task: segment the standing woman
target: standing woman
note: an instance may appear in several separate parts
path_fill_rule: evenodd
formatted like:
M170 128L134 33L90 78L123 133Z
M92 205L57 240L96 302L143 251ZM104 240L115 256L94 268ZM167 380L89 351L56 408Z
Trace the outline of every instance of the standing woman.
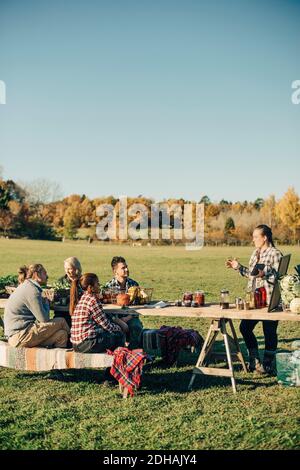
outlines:
M65 275L59 278L57 282L67 289L71 289L73 281L77 283L77 288L76 292L77 298L75 299L76 303L83 293L83 290L80 285L79 280L81 276L82 272L82 268L79 260L75 257L69 257L64 261L64 265ZM67 322L70 328L71 326L71 313L74 307L70 301L69 306L69 312L63 312L58 310L54 310L54 318L63 317Z
M237 271L243 276L248 278L248 290L254 292L256 288L265 287L267 296L267 304L269 304L274 286L276 272L277 272L282 254L274 245L272 231L267 225L260 225L253 231L253 241L255 249L250 259L249 268L241 265L237 259L227 261L226 266ZM262 365L260 360L257 340L253 331L259 320L242 320L240 326L240 331L243 337L249 353L249 371L255 371L272 375L276 374L275 359L275 355L278 342L277 333L278 321L274 321L266 320L262 321L265 341L265 349ZM265 265L263 269L254 270L257 264Z

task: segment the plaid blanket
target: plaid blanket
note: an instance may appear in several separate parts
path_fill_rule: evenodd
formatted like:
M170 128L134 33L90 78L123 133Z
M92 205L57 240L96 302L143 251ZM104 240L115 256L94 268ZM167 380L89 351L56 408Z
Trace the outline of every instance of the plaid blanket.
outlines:
M158 332L160 343L161 351L163 359L169 367L176 362L178 356L181 349L188 346L199 347L203 345L204 341L201 335L196 331L192 329L183 329L180 327L171 327L163 325Z
M133 396L136 389L140 387L141 376L144 363L147 358L147 356L142 349L129 350L129 348L119 347L112 352L108 350L107 353L113 356L113 364L110 370L111 375L116 378L123 387L127 388L130 395Z
M49 371L55 369L70 369L93 368L104 368L112 366L112 359L109 355L97 353L86 354L75 352L69 349L55 348L46 348L38 347L34 348L18 347L17 348L10 346L6 341L0 341L0 366L19 370L34 371Z

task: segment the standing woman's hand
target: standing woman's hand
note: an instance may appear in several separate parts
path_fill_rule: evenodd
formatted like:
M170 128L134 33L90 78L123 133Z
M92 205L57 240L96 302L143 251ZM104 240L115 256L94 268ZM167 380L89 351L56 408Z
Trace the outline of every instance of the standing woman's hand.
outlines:
M225 264L227 268L231 269L238 270L238 269L240 265L240 264L236 258L235 257L232 261L232 259L228 259Z

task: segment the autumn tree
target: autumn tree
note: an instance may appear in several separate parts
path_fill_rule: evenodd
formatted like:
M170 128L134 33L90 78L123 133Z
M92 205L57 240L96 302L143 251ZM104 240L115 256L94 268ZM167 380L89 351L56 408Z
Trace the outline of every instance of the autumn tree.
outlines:
M298 195L293 187L290 187L281 200L277 203L277 212L282 222L291 230L293 237L293 241L296 242L296 236L297 230L300 226L300 200Z
M276 225L277 220L276 207L276 200L274 195L270 195L267 199L264 200L264 203L260 211L262 216L265 220L266 221L265 223L272 228Z
M80 228L80 217L79 208L80 204L79 201L74 201L68 208L65 213L64 218L64 235L69 238L75 238L78 228Z

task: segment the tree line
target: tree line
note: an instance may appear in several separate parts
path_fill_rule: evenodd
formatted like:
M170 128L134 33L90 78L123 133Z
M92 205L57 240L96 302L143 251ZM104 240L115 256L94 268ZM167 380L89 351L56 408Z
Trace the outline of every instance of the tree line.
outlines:
M17 183L11 180L5 180L0 177L0 236L25 237L33 239L59 240L65 238L75 239L80 238L96 239L97 207L102 204L111 204L118 211L119 199L113 196L90 199L85 195L74 194L67 197L62 198L58 186L46 180L39 180L30 185ZM269 225L272 229L276 240L281 243L299 243L300 237L300 199L295 189L291 187L286 192L278 201L273 194L266 199L258 198L254 201L233 202L225 200L214 202L207 196L202 197L199 201L187 201L182 198L176 199L167 199L161 202L170 207L174 204L179 204L184 210L184 203L203 203L205 208L205 243L210 244L248 244L251 240L253 228L262 223ZM134 198L128 198L128 206L137 203L142 203L150 210L154 200L141 196ZM168 243L165 239L155 243ZM170 229L174 222L171 216ZM172 239L170 243L181 243ZM135 217L129 217L128 222L132 221Z

